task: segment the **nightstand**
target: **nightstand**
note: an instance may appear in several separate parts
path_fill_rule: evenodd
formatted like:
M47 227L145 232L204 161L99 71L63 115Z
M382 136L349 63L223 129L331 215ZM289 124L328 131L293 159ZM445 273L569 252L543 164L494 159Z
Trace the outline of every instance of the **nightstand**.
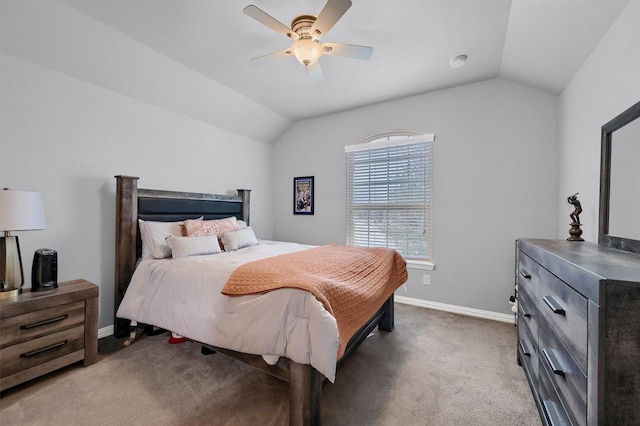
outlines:
M10 298L0 299L0 391L77 362L84 361L84 367L93 364L97 359L98 286L82 279L58 283L58 288L40 292L31 292L28 288L20 295Z

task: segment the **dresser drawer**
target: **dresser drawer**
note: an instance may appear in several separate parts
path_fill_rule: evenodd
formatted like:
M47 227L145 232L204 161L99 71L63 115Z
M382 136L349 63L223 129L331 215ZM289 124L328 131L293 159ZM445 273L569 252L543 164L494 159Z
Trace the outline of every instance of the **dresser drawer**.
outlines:
M539 369L538 354L537 339L534 340L533 335L537 337L537 329L531 329L526 324L522 324L520 317L518 320L518 349L521 362L531 380L536 384L538 380L538 367Z
M0 348L68 328L84 323L85 319L85 305L84 301L79 301L32 312L3 319L0 325Z
M518 295L521 292L527 292L530 297L537 300L539 291L539 283L531 278L533 274L538 275L537 271L541 267L537 263L528 256L522 252L519 252L518 259Z
M54 333L4 348L0 350L0 377L5 377L15 373L63 356L79 350L84 350L84 325L75 327Z
M539 323L539 356L540 360L539 375L545 370L568 414L574 424L582 425L586 424L587 377L580 368L545 319L541 319Z
M520 280L526 282L525 288L530 289L529 293L535 297L534 304L539 307L539 319L545 318L551 327L564 343L578 363L583 371L587 371L587 330L588 300L544 268L526 256L522 256L523 260L522 265L530 273L530 278Z
M553 426L571 426L571 423L562 403L557 394L545 369L543 367L540 371L538 390L538 398L543 410L546 421L546 424Z
M519 286L518 293L518 324L526 324L530 330L537 330L537 326L539 313L538 308L535 302L536 299L530 293L531 290L523 286ZM537 337L537 333L534 335ZM536 339L536 345L537 343L537 338Z

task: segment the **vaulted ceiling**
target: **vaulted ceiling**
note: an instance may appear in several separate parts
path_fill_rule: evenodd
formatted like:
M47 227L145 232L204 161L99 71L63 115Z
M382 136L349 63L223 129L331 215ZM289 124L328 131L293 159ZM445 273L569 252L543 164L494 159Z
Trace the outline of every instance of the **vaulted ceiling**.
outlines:
M178 63L258 104L291 122L384 101L499 77L508 79L556 94L560 93L630 0L353 0L353 5L321 41L373 46L373 55L367 62L335 56L324 56L320 60L325 80L315 83L310 81L303 66L291 57L260 65L252 65L251 58L286 48L293 42L242 13L243 8L251 2L284 24L289 25L292 19L301 14L318 15L327 0L65 0L64 4L87 17L98 22ZM461 54L469 56L464 67L450 68L450 59ZM3 40L4 49L13 55L18 48L11 45L11 40ZM10 29L3 32L4 39Z

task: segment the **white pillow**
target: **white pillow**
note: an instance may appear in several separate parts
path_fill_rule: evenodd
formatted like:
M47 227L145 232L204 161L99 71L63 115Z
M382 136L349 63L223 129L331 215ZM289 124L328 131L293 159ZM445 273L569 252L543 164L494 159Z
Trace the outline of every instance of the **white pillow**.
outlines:
M257 239L251 227L250 226L234 231L226 232L221 236L221 240L225 251L233 251L237 250L241 248L255 245L259 244Z
M247 227L248 226L246 222L243 220L237 220L238 229L242 229Z
M149 259L153 258L151 251L151 245L148 241L148 234L146 228L146 222L139 219L139 227L141 238L142 245L142 249L141 258L145 259Z
M195 236L191 237L173 236L166 237L166 241L171 250L172 259L189 256L214 254L222 252L218 242L218 237L215 235L211 235L207 236Z
M153 258L159 259L171 257L171 250L165 241L168 236L183 236L183 221L175 222L162 222L146 221L139 219L142 244L142 258L148 259Z

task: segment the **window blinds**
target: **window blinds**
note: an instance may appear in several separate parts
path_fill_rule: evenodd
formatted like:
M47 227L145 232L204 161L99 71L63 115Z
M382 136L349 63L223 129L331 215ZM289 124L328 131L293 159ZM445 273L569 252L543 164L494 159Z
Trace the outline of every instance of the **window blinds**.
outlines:
M424 260L431 260L431 217L432 145L433 135L405 138L403 142L396 140L380 143L362 144L346 147L347 155L347 243L356 246L379 247L387 247L395 249L407 259Z

